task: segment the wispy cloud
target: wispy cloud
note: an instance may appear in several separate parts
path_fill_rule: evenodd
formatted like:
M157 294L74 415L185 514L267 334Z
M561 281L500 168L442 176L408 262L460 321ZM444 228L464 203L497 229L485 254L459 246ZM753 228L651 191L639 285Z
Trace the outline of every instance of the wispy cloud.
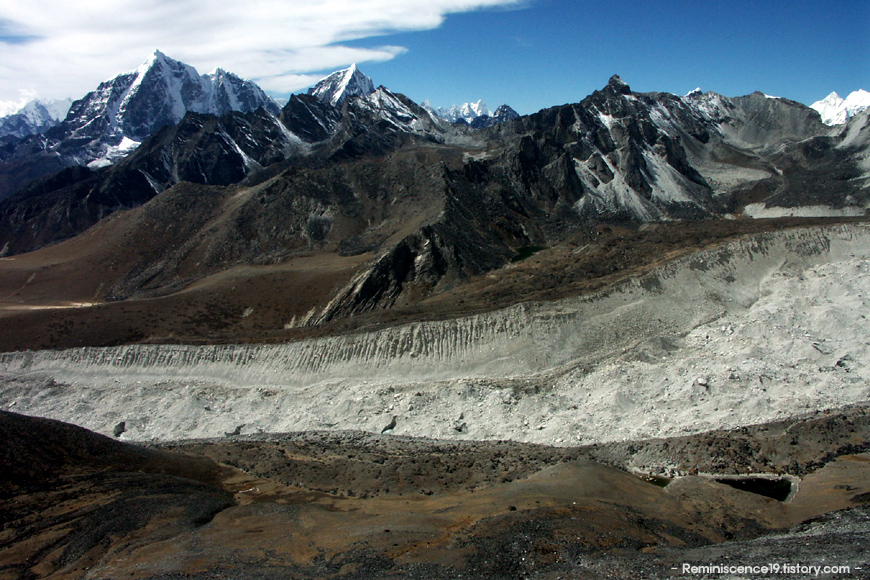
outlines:
M98 83L122 71L133 70L156 49L192 65L203 74L219 66L260 83L267 91L288 92L306 87L320 76L311 73L333 69L355 62L378 62L392 59L406 51L402 46L359 47L342 44L354 40L373 38L394 32L438 28L449 13L527 5L527 0L250 0L243 2L224 0L0 0L0 101L18 101L23 90L50 98L81 97Z
M0 117L6 116L16 112L26 105L29 102L38 96L36 92L32 90L20 90L18 99L6 101L0 101Z

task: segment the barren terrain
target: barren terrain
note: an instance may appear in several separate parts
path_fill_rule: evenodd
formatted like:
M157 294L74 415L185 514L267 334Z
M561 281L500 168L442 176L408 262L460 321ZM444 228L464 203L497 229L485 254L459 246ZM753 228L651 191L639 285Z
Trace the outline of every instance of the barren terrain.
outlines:
M128 156L101 170L74 167L34 181L0 203L0 579L441 579L816 578L868 577L870 472L870 245L869 112L831 128L809 107L758 92L734 99L713 93L636 93L616 75L585 99L477 130L440 121L407 98L382 87L334 105L312 95L293 95L278 117L261 111L214 116L191 114L151 135ZM14 173L48 153L12 148ZM685 571L694 564L752 565L754 571ZM81 126L100 126L108 117L85 118Z
M870 426L866 377L870 329L865 315L870 278L866 224L853 223L779 229L742 237L698 231L697 245L668 246L669 225L603 229L584 245L552 247L468 284L467 315L445 320L425 305L449 304L447 294L402 312L401 323L362 316L354 333L321 332L286 343L193 345L143 344L13 352L0 355L0 406L24 415L3 413L4 467L0 577L5 578L535 578L679 578L682 564L837 564L859 578L867 558ZM305 284L301 270L333 267L314 254L302 262L215 274L172 296L127 303L129 307L240 284L255 270ZM621 248L622 267L589 275L594 262L577 259L575 286L568 263L598 242L601 253ZM511 304L505 287L528 288L538 282L541 300ZM26 415L61 419L105 434L99 435ZM22 318L59 312L32 304ZM531 273L550 272L558 282L549 288ZM507 306L483 312L477 305L501 300ZM63 315L94 311L92 305L62 309Z
M683 257L592 294L554 301L527 302L499 310L441 321L412 322L375 330L273 345L140 345L13 353L0 355L1 406L26 413L51 416L108 434L123 420L126 439L163 440L255 433L333 429L380 432L393 422L392 434L455 439L502 439L562 445L667 436L754 424L867 401L868 320L861 314L870 293L865 225L840 225L758 234Z
M125 240L144 234L119 222L135 221L135 216L118 216L83 236L28 254L0 259L0 325L7 331L0 334L0 351L113 345L140 342L163 344L269 343L380 328L408 322L445 319L495 310L531 300L553 300L592 293L631 277L636 277L678 257L751 234L844 222L840 219L729 220L616 226L604 225L575 233L551 247L541 247L530 257L468 280L412 304L339 319L313 327L293 323L325 307L330 297L347 284L372 256L366 253L345 257L330 252L304 251L277 265L241 265L202 276L165 295L109 301L102 297L137 260L136 252L124 252ZM863 224L863 217L845 221Z
M849 566L849 574L819 574L819 578L861 577L869 553L870 457L865 453L870 437L867 408L863 407L780 423L680 438L587 447L559 448L508 442L446 442L356 433L303 433L177 443L164 450L135 447L54 422L0 412L6 482L0 490L0 512L5 522L0 541L0 578L141 578L421 578L679 578L681 565L796 563ZM710 477L727 473L779 470L794 472L789 497L778 500L733 488ZM638 455L701 468L700 474L655 479L624 471ZM775 461L767 460L765 449L775 449ZM783 578L806 578L804 574L781 574Z

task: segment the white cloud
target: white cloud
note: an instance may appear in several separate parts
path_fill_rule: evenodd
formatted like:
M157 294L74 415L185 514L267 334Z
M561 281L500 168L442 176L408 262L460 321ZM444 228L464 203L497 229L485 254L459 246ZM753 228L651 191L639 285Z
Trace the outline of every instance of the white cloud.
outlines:
M483 9L524 5L529 0L250 0L243 2L224 0L0 0L0 102L17 102L23 86L47 98L80 97L107 78L134 69L157 48L174 58L188 63L204 74L219 66L260 83L267 91L288 92L309 86L320 77L309 73L339 68L353 62L375 62L389 60L406 51L403 47L387 46L365 48L345 46L341 43L395 32L432 29L440 26L447 14Z
M37 97L37 92L34 90L21 89L19 92L20 97L16 100L0 101L0 117L6 116L16 112L33 99Z

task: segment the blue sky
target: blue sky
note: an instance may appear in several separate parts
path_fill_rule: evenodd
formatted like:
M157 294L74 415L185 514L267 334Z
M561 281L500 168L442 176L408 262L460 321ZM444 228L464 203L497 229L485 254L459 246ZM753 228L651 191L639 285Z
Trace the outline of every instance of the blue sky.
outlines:
M584 98L617 73L637 91L664 91L683 94L697 86L733 97L757 90L810 104L835 90L843 96L859 88L870 89L870 4L869 0L811 1L709 1L461 0L205 0L42 0L35 2L0 0L0 113L29 98L79 98L106 79L137 68L156 48L206 74L218 66L254 80L276 97L303 90L327 74L355 62L375 81L421 102L428 98L436 107L483 99L492 109L505 102L524 114Z
M448 16L441 28L377 39L406 47L409 51L385 63L362 64L360 68L377 82L404 93L418 102L428 98L436 107L483 98L492 109L505 102L524 115L549 106L578 101L605 84L612 74L619 74L635 91L663 91L683 94L697 87L734 97L758 90L809 104L835 90L845 97L847 93L860 88L870 89L870 1L815 2L739 1L721 2L694 1L660 2L535 0L524 10L475 12Z

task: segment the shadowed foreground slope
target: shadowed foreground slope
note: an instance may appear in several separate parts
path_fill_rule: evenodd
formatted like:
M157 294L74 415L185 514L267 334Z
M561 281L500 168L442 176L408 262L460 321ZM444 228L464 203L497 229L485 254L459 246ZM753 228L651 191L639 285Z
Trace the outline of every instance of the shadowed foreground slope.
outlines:
M827 562L857 566L867 556L868 513L863 507L870 492L870 459L864 454L825 458L823 467L805 475L798 492L788 504L696 476L679 477L663 488L622 470L589 459L596 456L619 466L632 459L622 446L555 448L504 442L452 443L352 433L275 435L259 440L190 442L174 446L171 452L131 446L65 424L2 412L0 428L8 444L2 459L0 578L174 579L179 578L488 578L638 578L667 578L682 561L705 563L736 554L759 557L789 558L795 556L785 538L801 537L803 554L828 555ZM820 431L839 444L870 440L865 408L791 423L794 466L809 465L799 449L818 449ZM742 440L763 448L771 425L714 435L727 446ZM681 452L704 453L707 435L680 441ZM835 518L807 524L789 533L788 526L830 511L846 509ZM731 456L734 468L751 465L759 458L737 453ZM849 537L848 555L835 546ZM764 536L773 530L785 530L769 540ZM210 457L234 466L218 466Z

